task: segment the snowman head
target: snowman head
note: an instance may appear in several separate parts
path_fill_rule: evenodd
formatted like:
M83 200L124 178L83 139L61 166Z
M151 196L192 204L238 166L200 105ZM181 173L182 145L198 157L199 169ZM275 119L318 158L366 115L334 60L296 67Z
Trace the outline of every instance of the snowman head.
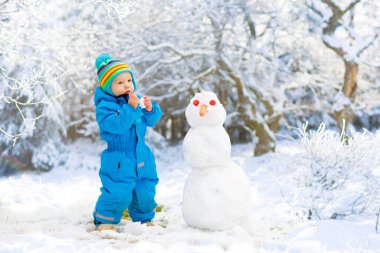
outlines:
M223 106L218 99L214 92L202 92L200 93L196 93L194 97L191 100L189 104L186 109L186 118L191 127L204 126L222 126L225 120L226 116L226 112Z

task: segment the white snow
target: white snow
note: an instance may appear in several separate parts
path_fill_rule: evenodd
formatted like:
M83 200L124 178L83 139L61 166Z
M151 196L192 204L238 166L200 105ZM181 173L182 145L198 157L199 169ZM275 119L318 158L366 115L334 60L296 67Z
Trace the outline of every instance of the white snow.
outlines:
M139 100L139 104L140 108L144 108L143 109L145 108L144 97L141 97Z
M244 168L250 179L253 204L250 217L245 224L224 231L214 232L190 228L184 223L181 212L181 203L184 184L191 168L184 162L182 145L167 148L156 155L158 171L160 178L157 190L157 202L164 207L162 212L157 213L154 228L123 220L118 227L121 232L93 232L92 213L99 192L100 182L98 175L99 154L104 147L104 144L83 142L72 144L69 158L70 168L56 168L48 173L39 174L31 173L0 179L0 253L29 252L173 252L292 252L379 252L380 244L380 235L375 233L375 217L363 218L359 217L348 220L302 221L293 216L292 207L284 199L276 183L275 169L295 162L292 158L302 151L295 145L290 146L280 143L276 153L253 158L251 145L232 145L232 160Z
M189 165L193 168L198 168L202 169L205 167L215 166L219 166L228 163L230 158L231 148L229 137L225 130L222 126L218 127L203 126L196 128L190 128L185 137L184 142L184 153L185 159Z

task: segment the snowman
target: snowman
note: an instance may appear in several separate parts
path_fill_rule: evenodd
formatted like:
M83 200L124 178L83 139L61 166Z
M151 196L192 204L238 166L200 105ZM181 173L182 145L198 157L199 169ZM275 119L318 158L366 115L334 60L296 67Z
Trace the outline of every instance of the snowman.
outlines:
M192 170L185 184L183 196L182 211L184 219L187 225L197 228L211 230L224 230L248 220L248 216L250 209L250 190L249 181L242 168L233 162L230 157L231 153L231 146L230 139L223 126L226 116L226 112L223 106L213 92L202 92L195 95L191 100L186 109L186 118L191 127L184 139L184 154L186 162L191 166Z

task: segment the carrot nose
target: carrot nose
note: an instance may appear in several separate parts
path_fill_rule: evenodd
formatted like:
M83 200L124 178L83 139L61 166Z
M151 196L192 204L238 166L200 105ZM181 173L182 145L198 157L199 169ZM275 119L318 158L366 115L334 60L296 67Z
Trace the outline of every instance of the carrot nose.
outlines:
M201 117L205 116L207 112L207 106L204 104L203 104L200 109L199 114Z

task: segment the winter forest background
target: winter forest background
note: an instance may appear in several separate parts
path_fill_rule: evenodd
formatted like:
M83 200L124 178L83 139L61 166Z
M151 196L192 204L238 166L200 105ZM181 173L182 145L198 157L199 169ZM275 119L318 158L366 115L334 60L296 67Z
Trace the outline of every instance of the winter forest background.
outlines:
M290 182L284 177L291 175L291 182L299 189L287 201L297 200L303 211L302 216L310 219L343 218L351 214L369 215L374 222L379 215L380 203L379 169L380 163L380 107L380 2L371 0L227 0L223 1L187 0L117 0L104 1L74 0L0 0L0 175L8 176L20 171L46 171L67 164L71 145L84 140L97 145L99 138L94 110L93 93L98 84L94 62L96 57L103 52L124 60L134 71L137 79L138 93L148 95L163 108L163 118L148 136L149 142L157 150L180 144L189 128L184 112L192 96L203 89L215 92L227 110L225 126L233 144L249 143L251 156L262 156L275 151L280 142L290 139L296 142L302 152L296 161L299 166L287 166L278 177Z

